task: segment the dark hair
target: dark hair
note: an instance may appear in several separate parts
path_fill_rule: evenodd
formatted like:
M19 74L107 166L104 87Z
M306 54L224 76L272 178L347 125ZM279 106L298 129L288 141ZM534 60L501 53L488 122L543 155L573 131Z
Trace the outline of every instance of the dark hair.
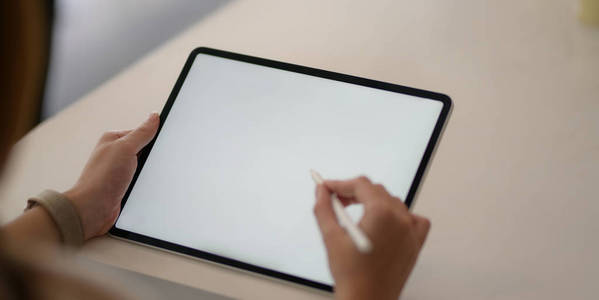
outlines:
M0 1L0 52L0 65L2 69L0 83L0 152L6 151L18 139L39 122L41 110L41 100L43 96L50 51L50 40L53 16L53 1L41 0L34 0L30 1Z
M53 17L53 1L43 0L33 0L29 1L0 1L0 67L2 71L0 79L0 172L4 167L9 151L14 142L39 122L41 107L41 100L43 96L50 51L50 39ZM34 276L34 268L29 264L14 257L2 243L2 236L0 231L0 291L6 299L32 299L34 292L28 283Z

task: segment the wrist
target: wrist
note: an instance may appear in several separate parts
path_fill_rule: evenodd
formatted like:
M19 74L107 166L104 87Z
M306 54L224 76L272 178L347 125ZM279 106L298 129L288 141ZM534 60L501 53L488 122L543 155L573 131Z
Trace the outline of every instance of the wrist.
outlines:
M88 222L89 224L88 217L80 204L83 197L82 193L74 187L62 193L67 200L71 203L75 210L78 216L81 223L83 234L84 242L90 238L89 233L87 229L89 227Z
M36 220L31 222L37 223L42 230L36 232L36 240L43 240L42 236L48 241L52 243L59 243L62 239L60 231L58 226L51 216L47 210L40 206L36 206L30 209L29 214L30 220Z
M58 226L46 209L40 206L35 206L28 210L18 219L11 223L16 228L15 232L19 233L15 235L15 239L38 241L45 242L53 244L57 244L61 242L61 235Z
M350 285L344 286L335 286L335 300L360 300L364 299L391 300L397 300L399 296L399 292L394 289L389 289L374 283L354 282Z
M60 232L61 240L66 244L70 246L80 246L84 240L84 234L80 216L76 209L74 204L62 193L51 190L45 190L38 195L28 199L26 211L36 208L42 207L54 223Z

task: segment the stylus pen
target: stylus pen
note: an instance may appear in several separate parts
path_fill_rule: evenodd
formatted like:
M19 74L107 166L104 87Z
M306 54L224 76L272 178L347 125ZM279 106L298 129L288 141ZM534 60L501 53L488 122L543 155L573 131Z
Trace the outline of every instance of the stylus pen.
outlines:
M352 220L345 210L342 204L338 198L336 194L332 194L332 204L334 212L337 218L339 223L346 231L356 246L358 250L362 253L369 253L372 249L372 245L369 239L366 235ZM311 175L316 184L323 184L324 180L320 174L314 170L310 170Z

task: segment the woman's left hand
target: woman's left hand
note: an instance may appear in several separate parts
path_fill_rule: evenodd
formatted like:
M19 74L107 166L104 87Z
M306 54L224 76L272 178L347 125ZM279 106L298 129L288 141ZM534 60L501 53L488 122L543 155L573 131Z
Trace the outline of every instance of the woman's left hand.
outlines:
M115 222L120 210L121 201L134 175L137 165L137 153L152 140L156 133L160 122L158 113L152 113L147 120L134 130L106 132L100 139L76 184L64 194L74 205L81 218L85 240L105 234Z

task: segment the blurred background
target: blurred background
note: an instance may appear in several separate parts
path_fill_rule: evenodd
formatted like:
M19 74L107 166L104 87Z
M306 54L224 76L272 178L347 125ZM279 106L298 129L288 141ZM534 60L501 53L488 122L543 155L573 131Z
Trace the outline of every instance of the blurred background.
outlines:
M6 220L23 213L23 200L46 188L65 190L74 183L102 131L134 127L151 111L161 110L190 51L196 46L206 46L446 93L454 99L454 110L421 190L415 212L428 216L434 224L423 253L404 294L405 299L596 299L599 294L599 238L599 203L596 189L599 173L599 0L353 0L300 1L254 0L57 0L49 75L40 117L46 121L20 141L9 174L0 190L0 199L7 200L0 212ZM146 250L107 238L93 242L82 253L100 262L243 299L326 299L322 296L260 279Z
M145 0L141 1L129 0L55 0L55 15L50 67L44 102L42 108L42 120L50 117L134 62L145 54L221 7L231 0Z
M86 1L72 0L55 0L55 13L51 57L44 101L41 108L41 120L47 119L95 88L151 51L176 36L190 26L200 21L234 0L143 0L90 0ZM582 22L592 25L597 23L598 0L571 0L572 18L577 14ZM463 1L448 1L447 7L459 7ZM555 6L555 3L565 1L547 1L546 6ZM465 43L475 43L472 36ZM514 6L514 13L518 14L518 8ZM524 6L530 4L523 1ZM545 8L539 7L539 12ZM487 6L481 3L480 7Z

